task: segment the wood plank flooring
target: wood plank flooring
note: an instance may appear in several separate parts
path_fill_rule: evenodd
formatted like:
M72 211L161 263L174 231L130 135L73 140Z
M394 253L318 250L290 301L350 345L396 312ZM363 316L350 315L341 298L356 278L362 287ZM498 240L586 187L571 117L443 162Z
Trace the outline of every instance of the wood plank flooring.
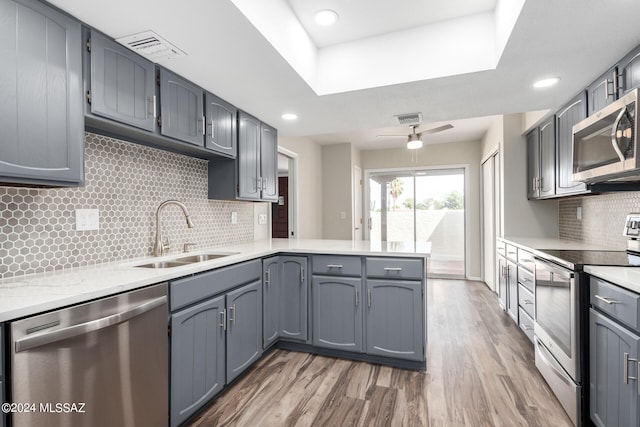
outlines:
M497 298L483 283L458 280L430 279L428 283L428 329L427 372L418 372L281 350L272 351L192 422L191 426L442 426L448 427L467 426L573 426L535 367L533 347L508 316L499 309Z

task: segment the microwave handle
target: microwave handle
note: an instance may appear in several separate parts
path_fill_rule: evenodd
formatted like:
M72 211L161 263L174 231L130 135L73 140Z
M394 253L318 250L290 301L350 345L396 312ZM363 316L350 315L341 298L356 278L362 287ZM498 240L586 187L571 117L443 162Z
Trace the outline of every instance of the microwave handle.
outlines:
M625 106L620 112L617 117L612 127L611 141L612 145L620 160L620 161L624 162L626 160L619 146L619 143L617 135L617 130L620 123L623 117L627 113L627 109Z

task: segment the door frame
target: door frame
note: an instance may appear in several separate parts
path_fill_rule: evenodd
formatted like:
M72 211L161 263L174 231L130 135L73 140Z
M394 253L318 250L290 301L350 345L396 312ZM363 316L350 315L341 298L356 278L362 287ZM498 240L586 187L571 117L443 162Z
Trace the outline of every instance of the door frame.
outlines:
M365 169L364 174L364 186L363 188L364 194L363 217L366 217L364 231L364 236L365 240L370 240L370 230L369 228L370 218L369 214L370 210L370 188L369 183L372 174L380 173L395 172L416 172L437 170L460 169L464 170L464 246L465 268L464 277L468 279L471 266L470 261L470 210L468 205L470 198L470 164L452 164L450 165L427 166L392 168L369 169ZM415 220L415 212L414 214L414 222Z
M496 156L499 161L500 152L499 145L496 145L489 153L482 158L480 165L481 172L480 177L481 182L480 185L481 190L480 205L480 221L481 227L480 231L481 247L481 277L484 282L491 290L497 294L499 290L498 278L496 272L496 264L497 262L495 250L495 243L496 239L499 235L498 224L499 212L496 212L496 201L499 200L500 194L496 194L496 189L500 189L500 176L499 165L495 164ZM490 203L493 205L493 218L485 218L485 206L487 202L484 197L484 175L483 170L484 164L493 159L494 162L493 167L493 180L492 184L493 198ZM486 237L493 238L494 242L494 250L491 255L493 268L491 272L487 272L485 268L487 254L484 251ZM485 228L486 221L493 221L493 236L486 236ZM492 274L493 287L489 286L486 280L487 274Z
M289 163L288 168L288 238L298 238L298 216L299 218L298 193L299 188L298 181L298 154L281 146L278 146L278 153L288 158ZM268 221L269 225L269 235L272 236L272 209L269 209L269 217Z

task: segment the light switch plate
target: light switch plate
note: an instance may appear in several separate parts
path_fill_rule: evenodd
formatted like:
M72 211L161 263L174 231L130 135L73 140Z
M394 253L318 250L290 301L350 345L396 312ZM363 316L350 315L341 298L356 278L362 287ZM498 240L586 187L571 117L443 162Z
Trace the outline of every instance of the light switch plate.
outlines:
M258 219L258 224L261 225L267 224L267 214L259 214Z
M233 224L237 224L238 221L237 212L236 213L235 211L231 213L231 223Z
M578 206L576 210L576 217L578 220L582 220L582 207L580 206Z
M99 230L99 209L76 209L75 213L76 217L76 231L80 231Z

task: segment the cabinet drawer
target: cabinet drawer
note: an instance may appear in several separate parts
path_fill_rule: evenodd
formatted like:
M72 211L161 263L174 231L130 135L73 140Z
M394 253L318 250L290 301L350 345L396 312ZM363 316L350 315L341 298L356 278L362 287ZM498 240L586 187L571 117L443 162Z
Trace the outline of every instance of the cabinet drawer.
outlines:
M613 284L591 276L590 281L590 302L592 306L596 308L637 331L640 331L640 295L622 288Z
M519 288L518 299L518 305L532 318L534 317L535 309L535 303L534 294L528 289L520 284Z
M534 289L534 274L521 266L518 269L518 282L527 289L532 293Z
M507 244L506 247L506 257L511 260L515 262L518 262L518 251L517 247Z
M359 276L358 277L362 275L362 261L360 257L354 256L315 255L313 258L313 274L328 275Z
M394 258L378 258L368 257L366 260L366 267L367 277L374 277L398 279L413 279L422 280L424 277L424 268L422 260L418 259Z
M534 322L532 318L521 308L519 310L519 326L521 329L529 339L532 343L534 340Z
M260 279L262 272L262 264L260 259L217 269L190 277L177 280L170 282L170 312L175 310L224 292L238 286Z
M518 254L517 258L518 260L518 264L530 272L535 272L535 262L533 254L522 249L518 249Z
M498 240L496 242L496 249L497 253L503 256L506 256L506 246L505 242Z

